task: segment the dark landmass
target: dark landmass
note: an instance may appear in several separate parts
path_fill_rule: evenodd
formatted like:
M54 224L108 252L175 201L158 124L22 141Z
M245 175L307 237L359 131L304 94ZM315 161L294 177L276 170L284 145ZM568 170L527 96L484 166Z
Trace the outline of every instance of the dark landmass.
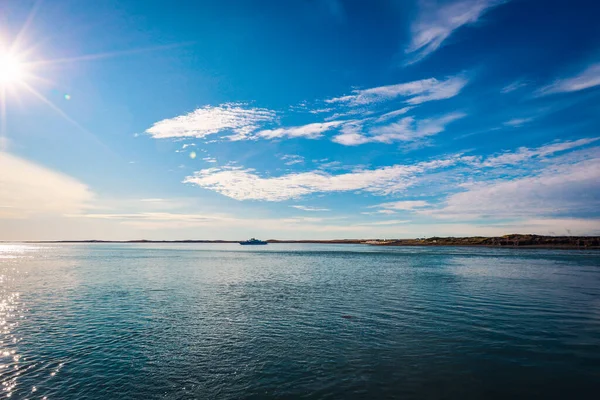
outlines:
M600 249L600 237L596 236L548 236L521 234L512 234L499 237L436 237L417 239L405 239L378 241L369 242L371 244L385 246L470 246L493 247L528 248L582 249Z
M326 240L281 240L271 239L266 241L270 243L296 243L319 244L361 244L379 246L461 246L484 247L527 248L579 249L600 249L600 236L548 236L525 234L512 234L499 237L438 237L407 239L348 239ZM113 241L107 240L63 240L61 241L25 241L25 243L239 243L239 241L219 240L174 240L170 241L146 240Z

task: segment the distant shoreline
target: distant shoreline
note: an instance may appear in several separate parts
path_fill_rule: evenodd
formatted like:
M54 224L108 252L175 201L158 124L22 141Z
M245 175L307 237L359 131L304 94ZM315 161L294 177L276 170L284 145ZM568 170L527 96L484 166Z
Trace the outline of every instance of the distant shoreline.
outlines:
M407 239L344 239L322 240L281 240L271 239L266 241L273 244L280 243L294 244L360 244L376 246L432 247L471 247L549 249L600 249L600 236L551 236L516 234L497 237L438 237ZM38 241L4 241L0 243L35 243L39 244L82 243L92 244L99 243L143 244L148 243L158 244L162 243L183 244L187 243L194 244L231 244L241 242L230 240L100 240L40 240Z

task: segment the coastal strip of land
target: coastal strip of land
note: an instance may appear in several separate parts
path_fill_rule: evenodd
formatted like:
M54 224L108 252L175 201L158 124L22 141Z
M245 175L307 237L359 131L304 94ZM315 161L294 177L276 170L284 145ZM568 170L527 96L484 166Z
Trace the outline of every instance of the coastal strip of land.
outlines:
M270 243L295 243L318 244L360 244L376 246L457 246L480 247L527 248L570 249L600 249L600 236L550 236L526 234L512 234L496 237L483 237L479 236L467 237L438 237L403 239L345 239L323 240L285 240L271 239L266 241ZM237 243L241 241L221 240L142 240L117 241L111 240L70 240L48 241L18 241L22 243L145 243L224 243Z
M498 237L437 237L410 239L377 240L367 242L370 244L384 246L459 246L482 247L500 247L523 248L544 248L567 249L600 249L600 236L552 236L517 234L511 234Z

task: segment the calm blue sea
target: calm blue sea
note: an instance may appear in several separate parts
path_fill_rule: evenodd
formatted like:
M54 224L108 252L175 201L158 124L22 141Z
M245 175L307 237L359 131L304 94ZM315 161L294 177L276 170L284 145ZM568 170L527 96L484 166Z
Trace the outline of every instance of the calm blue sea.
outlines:
M62 245L0 244L0 398L33 399L368 399L391 398L417 399L536 398L600 398L600 252L471 248L384 248L355 245L304 245L272 244L255 248L230 244L66 244Z

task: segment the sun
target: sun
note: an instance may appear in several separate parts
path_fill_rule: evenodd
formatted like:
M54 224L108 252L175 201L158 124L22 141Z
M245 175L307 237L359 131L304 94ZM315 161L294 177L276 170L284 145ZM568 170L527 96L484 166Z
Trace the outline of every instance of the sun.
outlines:
M25 65L15 56L8 54L0 54L0 85L7 85L22 82L25 77Z

